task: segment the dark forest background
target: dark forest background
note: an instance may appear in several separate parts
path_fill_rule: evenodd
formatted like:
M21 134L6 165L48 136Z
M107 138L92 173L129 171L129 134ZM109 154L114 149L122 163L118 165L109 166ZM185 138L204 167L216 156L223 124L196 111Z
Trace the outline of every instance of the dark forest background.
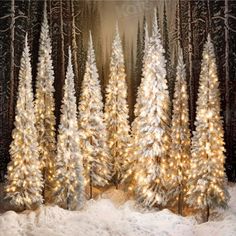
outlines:
M208 33L211 34L215 47L219 79L220 77L222 113L224 119L226 150L226 169L229 180L236 181L236 1L224 0L178 0L168 1L167 5L162 1L146 1L157 7L158 19L161 30L164 47L166 51L167 73L171 98L173 94L173 87L175 75L175 69L177 58L177 43L179 39L184 51L184 57L187 69L190 100L191 129L194 130L195 108L200 70L202 49ZM35 84L38 54L40 29L43 15L44 1L38 0L0 0L0 179L3 180L9 158L9 147L11 140L11 134L14 124L14 113L16 101L19 68L25 33L28 32L29 44L32 55L31 59L32 63L33 84ZM98 68L103 92L109 78L109 48L105 46L101 33L102 25L101 2L106 5L106 1L70 0L47 0L47 7L53 51L53 59L55 75L55 87L56 111L57 123L60 113L60 103L62 95L62 88L65 77L65 70L67 63L67 46L72 45L73 63L75 73L76 95L79 99L80 87L84 72L87 46L88 30L91 29L94 41ZM135 25L137 34L134 41L128 44L125 33L121 35L124 47L129 95L128 99L130 110L130 123L133 119L133 107L135 103L136 91L141 79L141 75L144 41L144 25L147 20L150 24L150 12L146 12L142 12L142 19ZM167 6L175 3L175 24L170 23ZM162 6L160 11L160 2Z

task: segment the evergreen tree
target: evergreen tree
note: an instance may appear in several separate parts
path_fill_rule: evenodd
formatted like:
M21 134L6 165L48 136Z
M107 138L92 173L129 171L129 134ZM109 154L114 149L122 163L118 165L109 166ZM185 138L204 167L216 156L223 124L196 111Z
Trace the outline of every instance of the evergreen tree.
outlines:
M113 40L110 68L110 79L106 91L105 116L106 123L108 132L108 143L110 150L113 162L113 169L114 181L117 188L124 174L123 167L127 165L125 163L127 160L127 147L130 140L129 133L130 129L128 121L128 111L129 113L127 102L127 87L124 60L121 41L118 30L118 25L116 28L116 33L114 41Z
M188 100L187 85L186 76L185 65L183 61L183 56L182 49L180 49L178 62L176 79L175 86L175 90L173 104L173 111L171 132L171 136L170 157L169 165L171 173L171 189L170 193L172 202L175 202L174 199L178 198L178 213L182 215L183 205L183 200L186 193L186 184L188 175L190 158L190 140L189 117Z
M55 118L54 113L55 103L53 95L54 91L53 82L54 84L54 75L51 55L52 51L51 42L49 35L49 28L47 18L47 14L46 5L45 3L44 16L41 31L40 40L39 57L38 70L36 80L36 94L35 107L36 123L36 127L38 134L39 153L39 157L41 164L41 168L43 172L45 184L44 194L47 201L49 192L52 188L54 174L54 161L56 149L55 138Z
M136 171L135 175L136 183L135 187L137 200L145 207L159 206L167 204L166 181L168 178L166 171L169 145L170 141L169 126L169 97L166 78L166 70L165 65L164 50L161 43L160 34L157 24L156 15L155 11L153 22L153 28L152 37L150 38L145 57L144 65L143 76L139 90L135 112L136 117L133 123L132 129L133 141L133 149L135 157L137 161Z
M103 186L107 184L111 178L111 166L109 158L108 148L107 143L107 133L104 120L102 96L95 59L95 55L93 47L92 37L90 32L89 43L87 57L86 67L85 72L84 79L82 83L82 89L79 106L79 131L81 138L81 149L84 160L85 171L85 175L86 179L90 186L90 193L92 198L92 186Z
M56 181L55 192L55 202L65 208L70 209L75 209L78 205L78 207L82 207L84 202L84 182L83 173L82 156L79 144L79 139L76 101L74 85L74 76L71 59L71 52L69 48L69 57L67 70L64 88L64 96L62 101L61 112L61 116L60 121L57 148L57 157L55 163L56 172L55 177Z
M196 129L193 133L191 153L192 154L190 174L188 182L189 186L188 197L188 203L192 206L198 209L207 209L206 220L208 220L210 208L222 207L226 207L229 196L226 187L226 182L224 170L224 164L225 158L224 151L223 128L222 119L220 113L220 102L219 83L217 73L216 61L214 52L214 48L209 35L208 36L207 41L204 46L202 64L200 78L200 84L198 93L196 121L195 122Z
M132 153L132 145L133 147L132 140L129 146L129 163L126 167L126 172L122 182L124 182L128 183L129 187L129 191L130 189L132 191L135 185L135 179L134 181L135 172L137 161L134 154L133 156ZM142 75L144 72L144 68L145 60L147 56L147 52L149 41L148 26L146 21L145 24L143 34L143 43L144 41L143 47L143 51L142 70ZM140 87L142 86L139 86L137 92L137 96L134 113L137 114L135 115L139 114L139 111L142 106L142 94L140 94Z
M35 120L33 100L32 79L29 48L26 35L25 40L25 46L21 60L21 63L19 75L19 81L18 96L16 108L15 125L12 135L13 140L10 147L11 162L8 164L8 168L6 192L7 197L11 199L11 203L17 206L29 208L42 204L43 200L41 194L43 185L38 152L37 133L35 126Z

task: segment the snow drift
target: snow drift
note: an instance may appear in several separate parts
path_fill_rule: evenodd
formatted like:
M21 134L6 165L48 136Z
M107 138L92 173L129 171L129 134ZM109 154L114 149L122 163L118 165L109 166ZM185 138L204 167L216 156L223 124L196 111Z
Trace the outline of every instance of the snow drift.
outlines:
M158 212L154 212L142 213L135 209L132 201L127 202L119 207L110 200L106 199L94 200L89 201L83 211L68 211L55 206L44 206L36 211L28 211L18 214L13 211L8 211L0 216L0 236L78 236L137 236L199 236L236 236L236 186L230 188L231 198L229 205L229 209L225 211L218 211L210 220L212 221L202 224L198 224L196 220L192 217L182 217L175 214L166 209Z

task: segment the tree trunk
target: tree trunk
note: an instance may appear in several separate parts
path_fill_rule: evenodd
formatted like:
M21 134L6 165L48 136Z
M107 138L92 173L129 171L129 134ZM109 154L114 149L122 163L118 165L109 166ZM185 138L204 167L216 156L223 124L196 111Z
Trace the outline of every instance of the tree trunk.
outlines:
M210 0L207 0L207 7L206 22L206 34L211 34L212 30L212 18L211 9Z
M210 208L208 204L206 208L203 212L203 223L204 223L209 221L210 212Z
M15 78L14 74L15 70L15 66L14 64L15 62L14 57L15 53L14 49L15 35L15 0L11 0L11 16L10 31L10 35L11 39L10 44L10 88L9 107L9 130L11 131L13 127L14 111L15 85Z
M75 77L75 86L77 101L79 97L79 90L78 92L79 84L79 76L78 61L78 57L77 53L78 49L76 37L76 28L75 21L74 4L74 0L70 0L71 2L70 7L71 5L71 35L72 33L71 38L72 58L73 62Z
M178 201L178 213L179 215L183 215L183 196L182 189L180 193L179 192Z
M89 186L90 198L91 200L93 197L93 183L91 173L90 175L90 182Z
M178 28L177 33L178 42L180 47L183 48L182 35L182 28L181 13L181 0L178 0L177 7L177 24Z
M229 39L229 30L227 26L229 25L229 14L229 9L228 0L225 0L225 8L224 15L225 39L225 107L225 121L226 139L226 144L228 147L229 143L230 125L230 96L229 91L230 93L229 78Z
M192 19L192 1L188 1L188 51L189 69L189 89L190 107L190 123L191 131L195 130L194 129L194 123L195 105L195 90L193 72L193 38Z
M63 87L65 76L65 54L64 41L65 43L64 34L64 30L63 25L64 27L63 14L63 5L62 0L60 0L60 5L59 7L60 11L59 15L60 19L60 35L61 43L60 47L61 59L60 57L61 61L61 74L60 76L61 84Z

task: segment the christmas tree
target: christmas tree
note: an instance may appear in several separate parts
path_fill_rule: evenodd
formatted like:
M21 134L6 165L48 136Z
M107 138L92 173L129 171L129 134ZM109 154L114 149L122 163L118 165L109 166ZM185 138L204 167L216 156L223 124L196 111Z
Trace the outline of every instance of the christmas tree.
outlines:
M127 162L129 162L128 153L128 146L130 141L130 137L129 133L130 129L128 121L128 116L127 93L127 87L123 53L122 48L121 40L119 34L118 27L117 25L115 38L113 42L110 69L110 79L106 91L105 115L105 119L107 127L108 133L108 143L113 162L113 171L114 181L117 187L122 180L124 173L124 166L127 166Z
M197 112L195 124L196 128L195 132L193 133L191 153L192 155L190 173L188 183L189 187L188 194L188 203L195 208L200 209L207 209L206 220L208 220L210 208L222 207L226 207L229 196L226 187L226 180L224 170L224 164L225 158L224 151L223 128L222 119L220 113L220 101L219 82L217 74L217 70L214 49L210 36L208 35L207 41L204 46L201 70L197 104Z
M129 159L128 163L127 161L126 163L125 170L125 174L123 178L123 182L126 182L129 186L129 190L131 190L132 191L135 185L135 181L134 178L136 165L137 161L135 157L136 156L132 154L133 145L135 145L132 142L133 138L132 138L128 149L129 155L128 153ZM145 57L146 59L149 40L148 25L146 21L145 22L143 32L143 41L142 66L142 74L144 73ZM142 95L138 94L140 93L140 88L141 86L138 87L136 103L135 108L135 112L136 116L140 112L138 111L142 105ZM131 135L133 136L136 135L132 133Z
M90 186L90 197L92 197L92 186L103 186L107 184L111 178L111 166L107 143L107 133L104 118L102 97L101 88L98 77L97 67L96 66L95 57L92 40L91 31L90 33L86 66L84 78L82 84L82 89L79 106L79 131L81 139L81 148L84 161L86 182L88 182Z
M12 133L13 140L10 147L11 162L8 164L8 168L6 192L6 196L11 199L11 203L17 206L27 208L29 209L42 203L43 201L41 193L43 184L38 152L37 133L35 126L35 120L33 98L31 69L29 48L27 42L27 35L25 38L25 46L21 60L21 63L19 75L18 97L16 106L15 127Z
M178 197L178 213L182 215L183 205L183 199L186 193L186 181L188 176L190 157L190 135L189 122L187 85L186 76L185 65L183 61L183 56L181 48L179 51L179 56L177 68L177 74L176 78L173 105L173 111L171 133L171 137L170 158L169 165L171 173L171 190L170 192L171 202L175 202L174 199Z
M84 202L84 182L83 173L82 156L79 144L79 139L76 101L74 85L74 76L71 59L71 52L69 48L69 57L67 70L64 88L64 96L62 101L61 112L61 116L60 121L57 148L57 157L55 163L56 172L55 175L56 185L54 190L55 198L55 202L65 208L70 209L74 209L77 207L82 207Z
M133 141L133 149L134 155L137 161L135 177L136 181L135 189L138 202L142 204L144 207L163 206L167 203L166 184L168 177L166 171L169 145L170 141L169 126L169 99L166 76L164 50L161 44L160 33L157 25L156 12L154 15L152 36L150 38L144 63L143 76L139 90L135 112L136 117L133 123L132 129Z
M45 186L44 193L46 202L49 196L48 196L52 188L54 174L54 161L56 149L55 138L55 121L54 110L55 104L53 95L54 91L53 82L54 84L54 75L51 54L52 54L51 41L49 35L49 28L47 18L46 1L45 3L44 16L42 25L41 29L40 42L39 55L38 70L36 80L36 98L35 103L36 125L37 130L38 134L39 152L39 157L41 164L41 168L43 172Z

